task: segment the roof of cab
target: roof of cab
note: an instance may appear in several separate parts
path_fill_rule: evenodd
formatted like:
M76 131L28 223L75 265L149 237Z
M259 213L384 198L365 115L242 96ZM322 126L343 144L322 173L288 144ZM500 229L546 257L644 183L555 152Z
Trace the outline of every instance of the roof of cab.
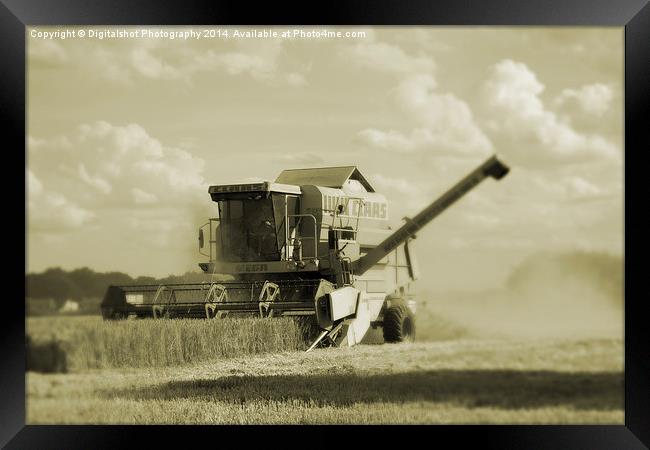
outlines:
M342 188L345 182L351 179L359 181L365 188L369 192L375 192L374 188L368 182L359 171L356 166L343 166L339 167L310 168L300 169L289 169L285 170L279 175L275 181L277 183L296 185L311 185L335 188Z
M262 181L261 182L245 183L238 183L223 185L210 185L208 191L211 194L224 194L246 192L275 192L291 194L301 194L301 190L299 186L274 182Z

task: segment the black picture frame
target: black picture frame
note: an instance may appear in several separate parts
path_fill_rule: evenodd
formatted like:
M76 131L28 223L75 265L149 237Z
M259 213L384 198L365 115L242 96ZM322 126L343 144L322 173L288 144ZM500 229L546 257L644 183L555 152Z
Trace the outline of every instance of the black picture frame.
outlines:
M489 448L536 448L635 449L650 446L650 340L644 310L648 231L644 208L648 204L644 154L649 149L647 126L650 110L650 8L646 0L558 0L530 1L502 0L480 1L375 0L371 2L357 0L334 4L289 3L250 5L239 2L179 1L174 2L109 0L91 2L80 0L0 0L0 60L2 64L0 111L5 130L5 155L19 155L19 148L24 148L26 165L25 74L25 27L40 25L182 25L190 24L239 25L492 25L625 26L625 389L625 426L437 426L425 430L426 439L433 444L452 441L455 448L471 442ZM222 427L25 426L25 397L24 304L16 300L23 290L18 282L20 266L16 261L24 262L26 248L16 247L16 255L6 256L2 321L2 372L0 376L2 391L0 444L10 448L114 448L174 441L183 436L193 441L225 431ZM16 202L16 212L5 216L5 242L16 242L22 223L24 192L18 186L24 182L22 168L4 170L5 198ZM257 427L237 434L238 443L267 435L270 430ZM362 434L364 440L383 435L373 429ZM294 431L278 426L275 431L284 430L290 436ZM329 431L328 440L332 442L337 431Z

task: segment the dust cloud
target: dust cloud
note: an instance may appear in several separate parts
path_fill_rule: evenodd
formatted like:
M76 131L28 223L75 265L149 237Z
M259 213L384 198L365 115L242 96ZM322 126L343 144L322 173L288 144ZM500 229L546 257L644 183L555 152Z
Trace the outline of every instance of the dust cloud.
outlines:
M557 338L623 338L623 262L621 257L603 253L573 252L569 253L541 253L533 255L513 270L503 288L489 291L440 294L431 296L431 300L418 311L418 336L425 339L438 337L436 327L443 323L446 336L452 323L455 336L496 337Z

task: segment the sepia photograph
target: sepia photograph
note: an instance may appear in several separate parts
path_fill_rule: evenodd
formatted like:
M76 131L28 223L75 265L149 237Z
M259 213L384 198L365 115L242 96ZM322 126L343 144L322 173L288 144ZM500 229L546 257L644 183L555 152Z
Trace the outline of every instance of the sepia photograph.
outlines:
M25 402L26 424L624 424L624 27L547 26L30 26L26 26L26 195Z

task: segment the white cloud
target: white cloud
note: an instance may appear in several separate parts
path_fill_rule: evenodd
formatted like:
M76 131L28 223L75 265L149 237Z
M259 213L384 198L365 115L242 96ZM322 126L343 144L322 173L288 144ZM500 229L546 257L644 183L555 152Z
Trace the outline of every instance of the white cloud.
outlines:
M36 176L29 168L27 171L27 194L28 212L27 219L30 228L41 231L46 230L46 231L64 228L76 228L83 225L91 220L95 216L92 212L80 207L68 199L60 193L48 188Z
M501 224L502 220L494 215L483 214L479 213L471 212L464 212L461 217L466 221L469 226L474 227L490 228L492 229Z
M366 40L355 44L344 47L340 50L341 55L355 65L364 68L397 74L408 74L416 72L430 72L434 70L435 64L431 58L424 56L413 56L406 53L398 46L382 42L374 42Z
M156 203L158 200L157 196L151 193L142 190L137 188L132 188L131 190L135 203L139 204Z
M466 103L449 93L443 94L436 91L436 82L432 75L425 74L416 74L403 79L394 90L393 100L398 109L416 126L406 134L393 130L384 131L371 128L360 131L358 136L364 143L377 148L402 152L428 150L441 154L480 156L489 154L492 150L492 144L476 124L472 112Z
M36 177L31 170L27 169L26 171L27 177L26 183L28 192L35 195L42 193L43 187L42 183Z
M370 128L362 130L357 134L359 141L371 147L402 153L412 152L416 147L413 137L408 137L397 131L393 130L384 131Z
M436 67L434 60L429 56L409 54L397 45L379 41L373 35L370 39L343 47L339 52L342 57L358 67L387 73L399 77L398 85L392 91L392 103L412 126L409 130L403 131L393 129L385 130L369 127L359 131L355 139L370 147L400 153L415 152L425 150L448 155L481 156L491 152L492 144L476 124L472 112L467 104L453 94L439 92L433 73ZM418 34L418 39L422 40L424 35Z
M308 84L305 78L302 74L295 72L293 72L286 75L286 80L289 85L294 86L304 86Z
M73 58L82 68L96 76L98 75L114 83L126 85L132 83L133 79L131 66L124 59L123 54L109 50L100 46L86 48L82 47L77 49L77 53Z
M413 28L408 30L408 33L400 33L393 36L394 41L398 43L403 43L410 46L414 46L423 50L429 53L433 52L440 53L446 53L452 51L454 47L440 40L438 32L434 29Z
M579 197L583 197L596 196L601 194L601 189L596 186L583 178L576 176L571 176L566 181L567 189L570 196L574 198Z
M378 186L382 192L389 191L394 191L400 194L409 195L418 194L421 192L420 188L411 182L401 178L397 178L386 176L382 174L374 174L371 179L373 184Z
M389 202L389 218L398 219L406 214L415 214L432 201L432 197L419 185L409 180L403 178L384 175L380 173L376 173L369 177L369 180L374 187L388 198Z
M112 190L112 185L104 179L100 177L93 177L89 175L83 163L79 163L79 175L82 180L88 184L101 192L105 194L109 194Z
M62 64L68 61L68 55L65 49L57 42L53 40L41 39L28 39L28 56L32 61L55 65Z
M292 86L304 86L307 82L303 74L298 71L287 71L280 67L281 59L284 53L284 45L281 39L270 39L265 41L251 40L235 40L230 48L218 51L213 48L203 50L195 48L179 47L173 43L147 42L143 45L132 50L129 63L138 74L152 79L189 81L196 73L223 71L233 76L248 75L256 81L274 84L280 83ZM164 54L168 56L164 60L159 54Z
M136 72L145 77L155 79L178 79L181 75L180 71L166 63L159 57L153 55L149 49L144 47L140 47L132 50L130 57L132 66Z
M485 114L489 114L494 118L486 119L486 123L492 136L504 137L510 144L511 151L516 152L521 164L528 164L541 161L561 162L582 161L601 157L619 159L621 155L618 148L599 135L579 133L550 110L546 109L540 97L545 87L525 64L504 59L493 67L489 76L482 88L483 99L487 107Z
M274 58L266 58L261 55L253 55L240 52L230 52L221 54L211 54L218 65L223 66L230 75L237 75L243 73L248 73L256 79L268 79L273 72L275 64Z
M107 46L104 41L83 40L58 42L43 40L30 40L29 60L61 65L65 63L115 83L129 85L139 80L181 81L190 84L194 76L200 73L224 72L234 76L239 75L247 75L260 82L298 87L307 84L304 71L298 62L283 59L285 54L284 41L277 39L260 40L250 39L224 41L218 46L211 45L208 47L200 45L190 46L181 41L170 41L152 38L146 39L117 41L114 45Z
M535 174L529 174L527 186L519 186L531 195L538 195L540 201L546 201L563 202L569 200L583 199L597 197L605 195L612 195L611 189L606 189L597 185L581 176L577 175L559 176L551 172L546 174L539 173Z
M30 226L35 229L71 228L110 216L112 220L140 214L143 207L149 208L153 213L157 211L169 221L172 227L186 222L192 208L201 202L208 203L207 186L202 176L204 164L202 160L181 149L164 146L137 124L120 126L100 121L81 125L68 135L47 139L29 138L29 152L28 191ZM175 214L163 213L159 208L174 208Z
M568 88L563 90L554 100L555 105L560 106L574 102L581 108L582 112L600 117L609 110L614 96L612 88L608 85L600 83L596 83L582 86L578 89L572 89Z

